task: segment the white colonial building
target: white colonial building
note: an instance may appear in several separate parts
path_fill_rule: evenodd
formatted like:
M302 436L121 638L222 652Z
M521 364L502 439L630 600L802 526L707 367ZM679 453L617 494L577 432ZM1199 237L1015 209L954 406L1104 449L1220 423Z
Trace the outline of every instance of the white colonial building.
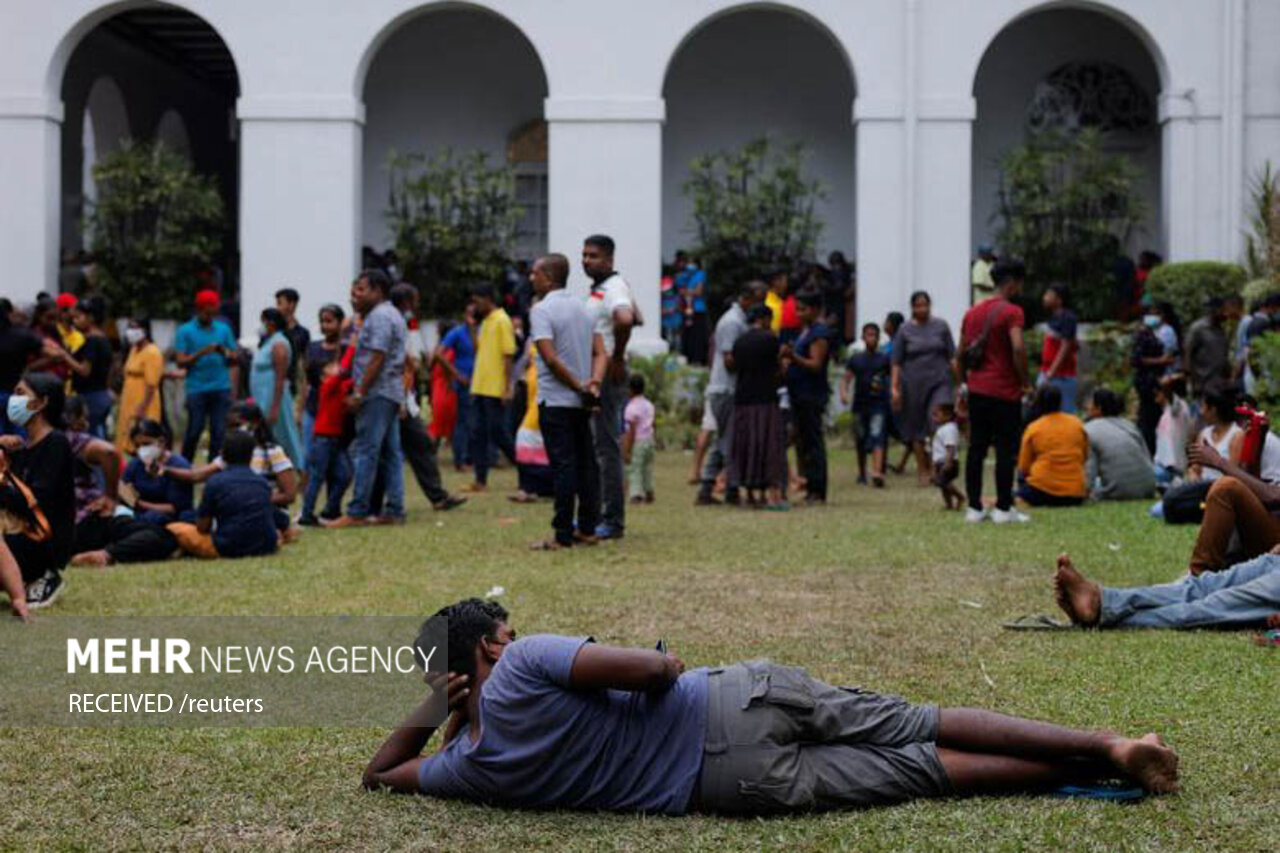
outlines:
M764 134L807 142L810 168L828 186L822 251L840 248L858 262L860 314L879 319L916 287L931 290L943 314L954 319L967 302L966 268L975 244L992 238L999 156L1044 123L1100 124L1140 168L1151 217L1130 249L1153 248L1173 259L1240 257L1249 178L1266 159L1280 160L1280 0L804 0L742 3L725 0L358 0L120 0L0 0L0 262L6 295L25 298L56 286L60 250L79 248L81 211L94 193L90 165L125 138L163 137L218 179L235 220L228 267L243 285L242 311L255 314L281 285L298 287L312 310L322 301L343 299L363 244L386 247L387 152L482 148L515 164L526 213L520 250L577 252L583 235L602 230L618 239L620 265L656 318L660 261L690 241L689 206L681 191L691 158Z

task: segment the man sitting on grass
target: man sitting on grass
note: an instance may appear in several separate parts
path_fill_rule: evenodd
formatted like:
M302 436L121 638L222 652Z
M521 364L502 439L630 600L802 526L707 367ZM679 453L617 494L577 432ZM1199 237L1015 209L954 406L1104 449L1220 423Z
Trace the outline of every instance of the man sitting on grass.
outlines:
M208 479L198 510L196 524L174 523L167 526L185 553L204 559L231 558L267 555L276 552L279 541L270 481L250 469L257 441L252 433L236 430L224 439L221 457L225 467Z
M576 808L680 815L691 811L761 814L886 804L924 797L1044 791L1067 784L1122 777L1155 794L1178 790L1177 756L1154 733L1135 740L1104 731L1078 731L974 709L943 709L820 682L799 669L758 661L686 672L680 659L659 651L601 646L588 637L537 635L518 640L501 605L471 598L440 610L424 624L420 647L447 622L449 677L432 677L434 692L379 749L364 772L364 786L529 808ZM439 753L423 758L425 745L446 702L451 715Z
M1236 565L1225 571L1190 575L1174 583L1138 588L1106 588L1085 578L1065 553L1059 557L1054 582L1057 603L1074 624L1084 627L1193 629L1201 628L1248 629L1263 627L1280 628L1280 545L1267 554Z

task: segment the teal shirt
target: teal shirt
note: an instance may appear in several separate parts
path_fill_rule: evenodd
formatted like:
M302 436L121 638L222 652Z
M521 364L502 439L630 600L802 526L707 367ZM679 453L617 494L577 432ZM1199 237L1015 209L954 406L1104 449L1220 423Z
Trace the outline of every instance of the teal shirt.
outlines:
M198 320L194 318L177 329L174 346L176 351L190 356L213 342L234 351L237 345L230 327L224 321L215 318L208 327L201 326ZM231 391L229 370L225 357L220 353L210 353L203 356L188 367L185 382L185 390L188 395L217 391Z

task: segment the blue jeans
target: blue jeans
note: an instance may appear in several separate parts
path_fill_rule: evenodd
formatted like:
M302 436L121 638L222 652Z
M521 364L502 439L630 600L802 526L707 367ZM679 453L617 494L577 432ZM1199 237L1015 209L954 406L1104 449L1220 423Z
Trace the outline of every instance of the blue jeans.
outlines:
M186 398L186 407L188 411L188 421L183 444L183 456L194 463L198 442L207 422L210 436L208 457L211 461L219 455L225 434L227 414L230 407L230 393L227 389L189 394Z
M1203 628L1250 628L1263 625L1267 617L1280 611L1280 556L1267 554L1253 559L1221 572L1207 572L1169 584L1127 589L1102 588L1099 627L1188 629Z
M302 446L301 449L303 456L304 463L309 458L310 450L310 445L313 437L315 416L304 408L302 418L299 438Z
M314 518L314 510L322 484L326 489L326 502L323 514L325 518L337 518L341 513L341 503L342 497L351 480L351 463L339 437L312 436L306 462L308 479L304 495L301 513L303 518Z
M503 402L499 397L473 396L471 402L473 421L472 427L471 454L477 484L486 485L488 470L497 457L495 450L500 450L515 464L515 449L512 437L505 428L505 411Z
M1072 414L1077 413L1077 405L1078 383L1077 377L1055 377L1047 380L1042 372L1039 377L1040 384L1049 384L1059 389L1062 395L1062 412Z
M457 402L457 411L455 425L451 438L451 444L454 466L471 465L470 438L472 415L472 402L468 387L460 384L456 386Z
M110 392L104 389L99 391L86 392L80 395L84 401L88 411L89 433L96 438L103 439L107 438L106 422L111 410L112 402Z
M888 430L890 415L889 406L882 402L874 402L856 410L859 420L859 428L858 441L859 449L863 454L886 448L888 440Z
M354 485L352 497L348 505L347 514L360 520L369 516L374 483L380 476L385 484L384 516L399 518L405 516L403 466L399 429L399 404L383 397L372 397L366 399L355 419L355 438L351 448L354 471Z

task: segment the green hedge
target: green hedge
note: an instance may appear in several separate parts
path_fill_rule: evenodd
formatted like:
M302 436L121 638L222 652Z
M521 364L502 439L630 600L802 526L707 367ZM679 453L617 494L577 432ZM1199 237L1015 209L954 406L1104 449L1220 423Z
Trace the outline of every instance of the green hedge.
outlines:
M1247 308L1251 309L1254 305L1259 303L1267 296L1274 293L1280 293L1280 279L1263 277L1249 281L1243 289L1243 295Z
M1214 261L1192 261L1165 264L1153 270L1146 284L1146 291L1154 301L1169 301L1185 324L1203 314L1205 300L1212 296L1223 297L1242 294L1248 276L1244 268L1236 264Z

